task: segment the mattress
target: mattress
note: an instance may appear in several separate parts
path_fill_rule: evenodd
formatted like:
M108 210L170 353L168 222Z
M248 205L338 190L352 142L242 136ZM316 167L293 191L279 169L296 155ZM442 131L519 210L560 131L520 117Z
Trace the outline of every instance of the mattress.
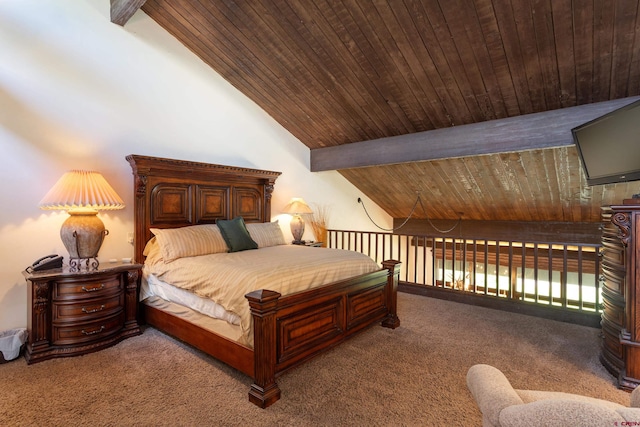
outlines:
M175 298L176 292L168 292L164 285L171 285L199 297L188 302L186 297L179 303L187 306L202 304L201 309L214 313L219 317L238 318L242 337L241 342L246 345L250 345L252 341L251 314L245 295L255 290L266 289L287 295L379 270L379 266L370 258L363 254L351 251L290 245L280 245L271 247L232 253L217 253L176 259L168 263L155 259L154 262L146 263L143 269L145 280L156 285L156 292L171 293L170 298ZM213 301L217 306L206 307L201 302L201 298Z

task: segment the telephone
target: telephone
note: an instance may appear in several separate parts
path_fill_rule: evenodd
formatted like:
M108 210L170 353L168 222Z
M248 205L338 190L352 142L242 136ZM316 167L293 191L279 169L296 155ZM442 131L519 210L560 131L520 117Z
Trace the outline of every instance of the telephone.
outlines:
M56 254L52 254L43 257L37 260L30 266L26 268L26 271L30 273L36 271L40 271L61 268L63 261L63 257Z

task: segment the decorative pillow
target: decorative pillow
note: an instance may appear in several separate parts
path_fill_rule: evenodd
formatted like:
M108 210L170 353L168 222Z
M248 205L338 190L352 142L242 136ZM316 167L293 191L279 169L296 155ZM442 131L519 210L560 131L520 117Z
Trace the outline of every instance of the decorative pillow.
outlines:
M170 229L159 229L153 228L149 230L155 235L165 263L168 263L178 258L211 254L227 252L228 250L224 239L218 227L213 224L206 224Z
M285 245L286 243L281 229L277 220L275 222L261 223L250 223L246 224L247 229L252 239L257 243L259 248L281 245Z
M154 236L147 242L143 251L143 254L145 257L149 255L157 246L157 240L155 236Z
M218 220L217 224L223 237L226 242L230 252L235 252L252 249L258 249L258 245L251 237L248 231L243 218L241 217L237 217L231 220Z

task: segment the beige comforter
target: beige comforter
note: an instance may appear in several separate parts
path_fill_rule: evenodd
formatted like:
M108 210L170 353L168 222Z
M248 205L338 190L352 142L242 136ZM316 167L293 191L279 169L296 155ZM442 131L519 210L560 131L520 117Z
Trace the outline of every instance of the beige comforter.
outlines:
M286 295L374 271L380 268L373 260L366 255L351 251L288 245L282 245L232 253L223 253L178 259L166 264L161 260L145 265L145 274L153 274L161 280L194 293L202 297L209 298L240 317L240 325L246 346L253 345L250 310L245 295L253 290L266 289Z

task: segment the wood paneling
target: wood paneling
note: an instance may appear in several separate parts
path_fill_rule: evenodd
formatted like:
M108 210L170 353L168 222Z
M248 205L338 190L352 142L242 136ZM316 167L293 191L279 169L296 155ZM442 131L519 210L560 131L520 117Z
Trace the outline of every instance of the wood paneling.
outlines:
M639 182L587 187L584 176L581 172L577 150L573 146L547 150L536 150L404 164L360 168L340 171L345 177L378 204L385 207L393 218L406 218L411 211L419 193L425 209L418 205L412 218L423 219L458 219L461 213L464 220L542 221L587 222L600 216L600 206L619 203L631 194L640 192Z
M311 149L316 149L434 130L640 95L640 15L637 2L614 0L351 0L258 1L148 0L141 9ZM395 218L408 216L417 191L429 198L429 217L445 219L458 217L456 212L465 212L465 219L564 221L571 222L598 221L600 204L616 203L640 191L640 183L587 187L574 148L566 147L343 170L342 174ZM472 134L470 141L479 144L492 143Z

